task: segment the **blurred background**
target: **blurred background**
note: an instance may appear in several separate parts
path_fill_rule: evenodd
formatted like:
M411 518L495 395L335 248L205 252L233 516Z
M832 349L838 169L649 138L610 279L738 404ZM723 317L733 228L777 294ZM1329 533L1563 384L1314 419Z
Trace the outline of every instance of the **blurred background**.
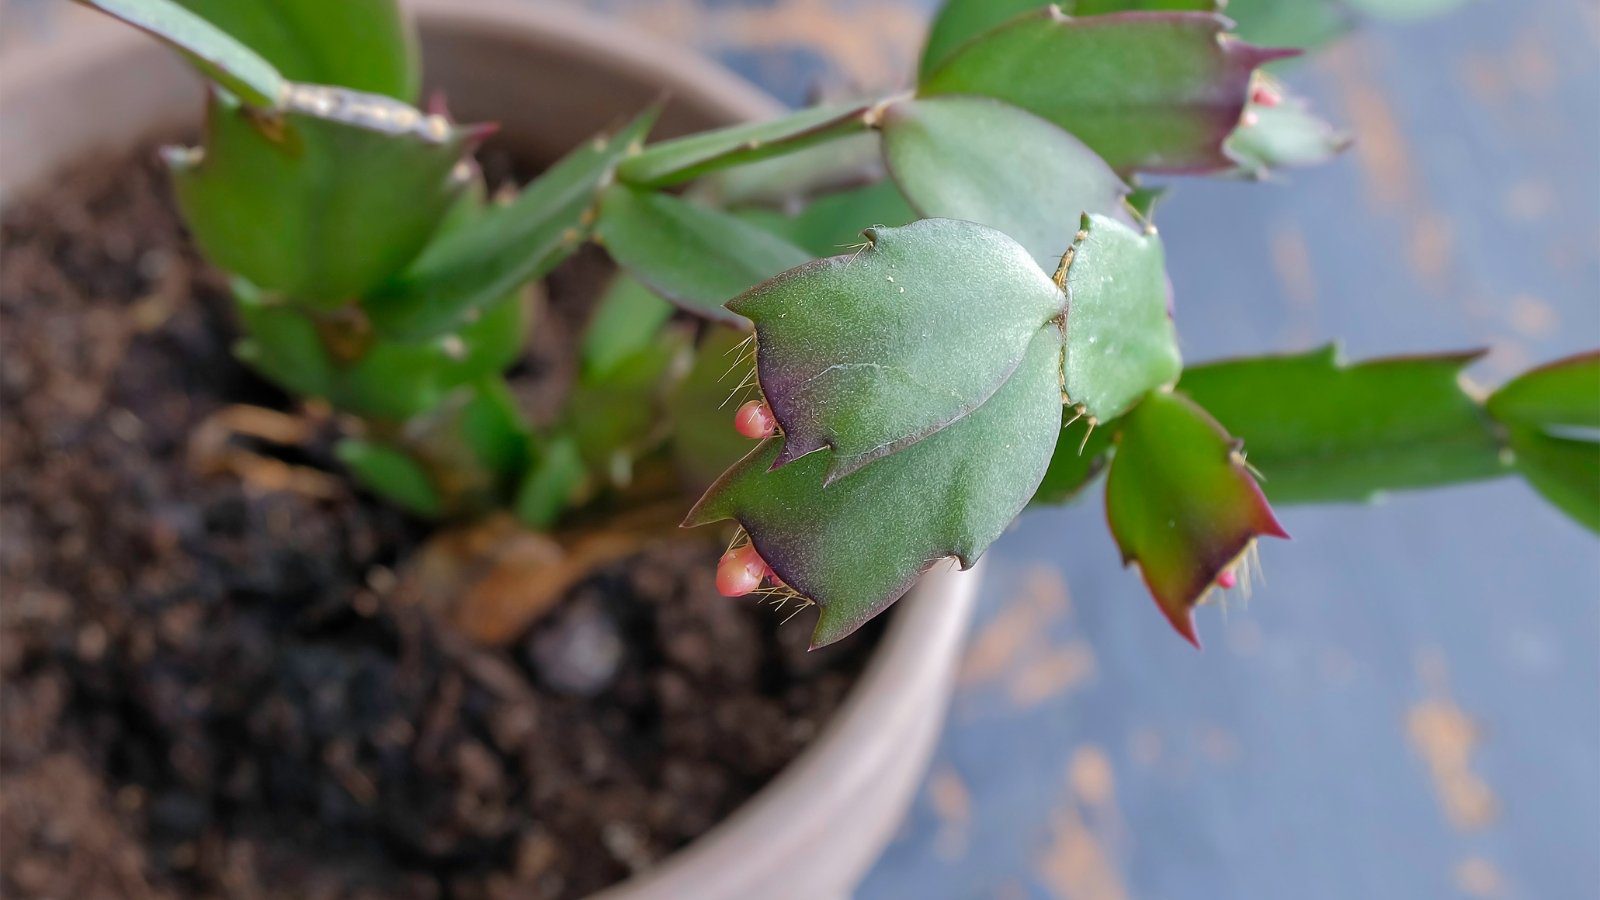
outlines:
M1106 537L1097 500L1027 516L991 551L980 616L937 758L911 817L860 893L861 898L1575 898L1600 896L1600 555L1594 542L1513 479L1448 491L1395 496L1379 507L1287 508L1281 517L1295 539L1262 547L1266 579L1245 607L1203 609L1198 619L1206 650L1198 654L1171 634ZM1600 344L1600 5L1590 0L1479 0L1448 14L1408 23L1372 23L1284 75L1358 142L1340 161L1266 186L1183 179L1160 212L1188 360L1343 343L1348 357L1486 346L1493 352L1469 374L1488 387L1533 364ZM932 0L528 0L570 3L705 51L787 102L897 85L912 68ZM60 0L4 0L0 48L49 39Z

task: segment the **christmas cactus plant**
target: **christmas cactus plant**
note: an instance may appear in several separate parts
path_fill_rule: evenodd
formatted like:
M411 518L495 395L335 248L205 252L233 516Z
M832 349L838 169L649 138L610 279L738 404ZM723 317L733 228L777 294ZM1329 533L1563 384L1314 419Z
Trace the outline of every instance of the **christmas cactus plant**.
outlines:
M1519 474L1572 518L1600 531L1600 354L1587 354L1542 366L1486 396L1461 377L1476 351L1345 363L1334 348L1186 366L1179 349L1151 175L1258 177L1335 155L1347 142L1262 69L1298 51L1258 47L1235 34L1213 0L1086 0L1047 7L1032 0L950 0L934 24L912 91L860 102L824 105L775 120L652 143L653 108L576 148L513 196L490 200L472 152L492 130L416 108L419 77L410 28L392 0L83 0L172 44L211 82L202 146L168 153L180 203L199 246L234 278L244 359L275 384L349 414L340 458L367 489L421 516L457 520L509 509L527 529L550 529L629 487L638 465L666 459L703 492L684 524L734 523L717 584L730 596L758 592L820 606L815 645L840 640L894 602L930 567L950 558L969 567L1029 504L1066 502L1102 479L1111 534L1175 629L1197 643L1192 608L1245 578L1259 538L1286 537L1269 504L1358 501L1386 492ZM531 427L503 380L529 333L528 289L586 242L602 246L619 270L582 339L578 380L554 425ZM1280 4L1237 2L1247 32L1307 46L1338 32L1352 9L1386 6L1375 1Z

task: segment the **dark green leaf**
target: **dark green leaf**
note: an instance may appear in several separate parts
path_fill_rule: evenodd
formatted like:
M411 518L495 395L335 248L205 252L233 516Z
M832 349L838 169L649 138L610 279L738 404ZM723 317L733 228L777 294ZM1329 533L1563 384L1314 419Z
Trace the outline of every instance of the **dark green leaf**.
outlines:
M1064 503L1074 499L1102 472L1110 459L1115 424L1092 426L1087 417L1068 410L1064 411L1064 425L1049 467L1032 501L1034 505Z
M1039 11L1050 5L1040 0L947 0L932 24L923 53L919 71L924 78L941 62L948 58L960 45L1022 14ZM1131 11L1189 11L1218 12L1218 0L1062 0L1056 4L1068 15L1082 16Z
M575 440L568 436L558 436L540 444L534 459L519 487L513 505L515 515L524 525L537 529L549 529L574 501L589 478Z
M782 439L767 440L714 484L685 521L690 527L733 517L749 533L758 551L787 585L823 607L812 645L822 646L845 637L905 593L920 574L939 561L952 556L970 567L1023 508L1044 474L1059 431L1057 369L1059 334L1053 329L1035 330L1029 349L1011 377L987 403L953 425L904 450L878 460L824 487L832 453L823 451L773 470Z
M1313 49L1327 44L1349 32L1354 26L1354 18L1343 0L1229 0L1225 9L1226 15L1236 23L1236 33L1243 39L1262 45Z
M747 395L739 389L743 379L753 371L753 343L747 333L724 327L713 327L696 350L693 365L670 398L667 417L674 460L684 482L692 491L703 491L722 472L751 451L752 442L735 431L732 424L734 412Z
M420 76L415 34L394 0L178 0L184 7L208 20L263 56L285 77L293 81L340 86L366 92L384 94L406 102L415 101Z
M588 373L574 386L563 422L563 430L575 438L580 454L589 467L614 485L625 486L632 481L633 461L665 439L664 405L677 377L687 368L689 336L682 329L670 331L641 346L603 373Z
M1497 439L1482 408L1461 389L1460 371L1478 357L1478 353L1377 359L1353 365L1342 365L1334 346L1302 354L1223 361L1186 370L1179 387L1243 440L1250 461L1264 476L1264 486L1275 502L1361 501L1386 491L1426 487L1493 477L1506 471Z
M1169 287L1160 240L1153 231L1144 233L1102 216L1084 216L1067 271L1068 315L1063 380L1066 396L1096 422L1106 422L1119 416L1149 390L1174 383L1182 370L1176 332L1169 311Z
M1540 428L1564 427L1600 430L1600 350L1561 359L1532 370L1506 384L1489 398L1487 406L1489 413L1502 422L1534 426Z
M959 47L968 41L1010 20L1026 13L1038 12L1049 4L1039 0L946 0L930 26L919 68L920 76L925 79Z
M786 209L816 196L857 187L877 181L883 174L878 134L874 130L844 137L782 156L720 172L699 182L696 195L719 207L764 206Z
M908 224L919 218L892 180L885 180L816 198L794 216L770 209L747 209L738 211L739 217L784 237L816 257L832 256L860 244L863 229L871 227L896 227Z
M1553 505L1593 532L1600 533L1600 443L1545 434L1531 428L1513 427L1510 431L1510 444L1515 455L1517 469L1529 483Z
M1140 222L1147 223L1153 223L1155 210L1165 198L1168 192L1168 187L1140 184L1136 184L1126 198L1127 205Z
M977 94L1003 100L1042 116L1076 136L1119 171L1205 172L1226 169L1233 164L1222 148L1245 108L1253 69L1290 53L1251 46L1224 34L1224 18L1204 13L1128 13L1072 19L1049 11L1013 21L963 46L922 82L922 95Z
M664 187L690 180L711 172L802 150L868 128L866 114L871 106L829 106L812 107L771 121L732 126L659 143L628 159L618 166L617 175L623 181L642 187Z
M1287 537L1237 450L1237 442L1201 409L1180 395L1156 391L1139 403L1122 421L1107 481L1106 500L1108 520L1125 564L1137 563L1146 584L1164 615L1180 634L1199 647L1191 610L1208 595L1219 575L1236 564L1260 535Z
M246 280L234 278L232 285L244 336L235 346L236 355L260 374L290 393L311 397L328 398L334 391L339 372L325 350L315 324L303 311L274 303Z
M1275 84L1266 87L1280 97L1276 105L1266 106L1253 102L1248 105L1240 125L1229 138L1225 146L1226 152L1237 162L1242 173L1253 178L1264 178L1274 169L1311 166L1323 163L1347 149L1351 143L1351 136L1338 130L1312 113L1303 99L1286 94Z
M884 151L890 173L921 216L970 220L999 229L1021 243L1045 271L1051 271L1072 241L1082 213L1097 213L1132 222L1123 198L1129 190L1119 176L1090 149L1052 123L1011 105L982 97L944 97L895 103L885 110L882 123Z
M751 226L730 215L674 197L617 184L602 193L597 236L616 262L634 277L685 310L710 319L737 324L739 320L722 305L756 283L811 259L808 253L773 234Z
M1053 331L1066 298L1018 244L993 228L958 220L928 219L900 228L867 229L867 243L854 253L816 261L787 272L729 303L729 308L756 323L758 370L762 392L785 434L779 466L826 447L829 482L922 439L977 409L1006 381L1041 328Z
M309 305L339 307L353 301L401 269L421 252L469 181L456 168L468 144L467 136L438 117L430 116L384 96L296 84L287 91L284 110L271 120L214 95L210 103L203 153L170 153L179 202L197 241L214 262L266 290Z
M240 291L239 307L246 337L239 348L242 357L265 376L292 392L325 399L342 411L398 423L432 409L454 388L500 372L521 353L528 327L527 307L522 295L513 295L489 307L477 320L462 327L458 333L415 343L377 339L360 348L359 356L347 362L334 361L326 350L316 313Z
M257 108L274 109L283 103L289 86L284 77L261 55L203 18L168 0L78 0L83 3L149 33L178 51L204 75L245 103Z
M347 439L339 442L335 452L358 482L383 499L415 514L426 517L436 517L442 513L442 501L423 467L403 451L387 445L356 439Z
M545 275L581 245L588 231L586 216L595 205L597 193L620 159L647 134L659 110L650 109L613 136L596 139L572 151L526 187L512 204L493 208L470 226L450 232L432 245L405 272L378 291L369 305L375 323L385 334L409 338L427 337L445 331L475 310Z
M623 361L657 340L662 328L672 316L674 308L638 281L624 274L617 274L599 301L585 330L580 348L582 377L593 379L604 377Z
M531 441L527 425L513 395L503 379L497 376L484 378L472 387L469 399L460 409L453 428L461 438L480 466L493 476L497 493L505 487L508 479L518 478L527 469L531 448Z

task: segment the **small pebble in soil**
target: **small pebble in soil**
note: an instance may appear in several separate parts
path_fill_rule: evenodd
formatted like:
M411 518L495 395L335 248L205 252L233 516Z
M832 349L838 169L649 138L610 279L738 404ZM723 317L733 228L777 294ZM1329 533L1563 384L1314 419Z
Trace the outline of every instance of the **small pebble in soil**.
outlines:
M591 595L576 600L536 631L526 642L528 663L546 685L560 692L581 697L592 697L604 691L612 682L626 652L616 624Z

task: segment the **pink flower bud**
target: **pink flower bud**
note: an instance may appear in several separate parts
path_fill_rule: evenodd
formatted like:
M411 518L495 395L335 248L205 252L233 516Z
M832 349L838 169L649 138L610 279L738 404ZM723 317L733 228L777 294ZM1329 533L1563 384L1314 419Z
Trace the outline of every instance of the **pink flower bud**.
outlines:
M1257 105L1264 107L1276 107L1281 101L1281 95L1270 86L1264 84L1255 87L1250 100Z
M759 587L768 570L766 565L752 545L747 544L728 551L720 560L717 568L716 585L720 594L727 597L736 597L748 594Z
M752 400L739 407L734 416L734 427L739 434L752 439L763 439L771 436L776 432L777 424L770 410L762 400Z
M1223 571L1217 576L1216 581L1217 586L1224 589L1231 589L1235 587L1237 583L1237 577L1233 570L1229 569Z

